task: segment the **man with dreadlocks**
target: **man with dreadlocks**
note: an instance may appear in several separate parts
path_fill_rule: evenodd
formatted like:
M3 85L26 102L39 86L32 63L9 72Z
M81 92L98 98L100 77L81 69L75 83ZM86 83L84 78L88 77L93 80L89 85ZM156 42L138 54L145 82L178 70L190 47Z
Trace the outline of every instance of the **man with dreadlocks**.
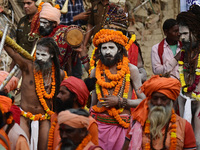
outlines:
M97 77L97 82L95 90L93 90L92 95L92 100L91 104L92 106L91 111L91 115L97 120L99 133L99 145L105 150L118 149L122 148L126 133L130 120L130 107L136 107L141 101L146 96L142 93L139 93L138 90L141 85L141 81L138 69L137 67L129 63L125 46L128 47L127 44L128 39L121 31L117 31L106 29L102 29L94 36L93 43L96 49L93 59L97 62L97 67L91 71L91 77ZM135 95L135 100L131 100L132 95ZM132 91L134 87L135 92Z
M46 150L47 148L48 133L50 126L50 120L49 122L50 117L54 112L52 111L53 107L53 99L58 93L61 80L64 78L64 72L60 69L58 57L58 51L59 53L58 47L52 38L43 38L38 41L36 48L36 53L35 57L36 57L34 62L21 56L9 46L4 46L6 51L14 61L17 65L18 64L22 72L21 98L21 102L20 106L22 111L21 112L20 125L27 135L30 140L31 136L31 149L38 150L36 149L42 150Z
M197 148L200 149L200 101L199 103L200 97L200 85L199 81L200 77L200 54L199 56L200 50L199 52L200 46L199 42L200 40L200 7L197 5L192 5L188 11L186 12L182 12L177 16L177 20L179 23L180 40L182 41L183 45L183 47L181 51L181 57L179 62L180 82L181 80L182 92L180 93L181 97L180 99L179 97L180 114L191 123L192 123L196 139L197 144Z

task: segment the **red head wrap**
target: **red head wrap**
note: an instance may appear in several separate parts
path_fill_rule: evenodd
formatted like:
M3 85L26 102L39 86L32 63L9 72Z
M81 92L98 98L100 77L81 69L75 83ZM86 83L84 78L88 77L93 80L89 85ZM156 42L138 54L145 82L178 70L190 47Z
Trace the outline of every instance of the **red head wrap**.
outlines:
M83 80L77 78L72 76L71 76L66 79L62 81L60 86L65 86L72 92L76 94L78 98L78 102L84 107L85 106L88 99L89 93L88 89L86 85Z
M133 120L135 120L139 121L143 126L147 118L148 114L148 102L151 98L151 96L154 92L158 92L163 94L165 95L172 100L174 100L175 101L179 95L181 87L181 86L180 82L176 79L172 78L158 77L160 76L157 75L153 76L148 80L141 86L141 92L142 92L146 95L146 99L143 100L137 107L134 111L133 114Z

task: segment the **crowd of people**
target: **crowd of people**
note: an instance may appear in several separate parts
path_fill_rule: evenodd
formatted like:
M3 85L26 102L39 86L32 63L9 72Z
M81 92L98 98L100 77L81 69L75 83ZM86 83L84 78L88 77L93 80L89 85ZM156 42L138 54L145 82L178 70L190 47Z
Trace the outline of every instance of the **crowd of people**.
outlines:
M11 70L15 63L19 69L18 75L11 77L8 83L4 82L10 71L0 71L0 85L4 85L0 93L0 149L5 150L129 150L180 150L184 149L193 150L200 150L200 104L200 55L199 46L200 36L200 6L192 5L189 10L178 14L177 18L169 18L163 22L163 31L166 37L152 47L151 55L153 76L147 79L147 74L144 68L144 62L139 44L136 39L137 35L128 33L129 19L128 11L124 2L113 3L108 0L98 0L92 1L90 10L84 10L83 0L59 0L37 4L36 0L23 0L25 15L19 22L17 28L16 43L6 37L4 49L13 60ZM82 25L88 25L81 43L75 46L68 41L68 32L72 30L82 31ZM91 55L88 51L88 44L94 49ZM89 76L83 79L83 67ZM15 105L15 100L19 100L20 105ZM76 39L80 35L75 35Z

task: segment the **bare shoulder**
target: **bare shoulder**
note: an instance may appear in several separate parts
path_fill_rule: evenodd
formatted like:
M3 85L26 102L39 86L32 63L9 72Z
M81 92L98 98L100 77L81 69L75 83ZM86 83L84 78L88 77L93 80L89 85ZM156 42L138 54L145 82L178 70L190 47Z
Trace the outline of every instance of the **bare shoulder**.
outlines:
M91 71L90 77L95 77L95 74L96 68L95 68L92 70Z
M60 69L60 71L61 81L64 80L65 75L64 70Z
M139 73L138 67L130 63L129 64L130 73Z

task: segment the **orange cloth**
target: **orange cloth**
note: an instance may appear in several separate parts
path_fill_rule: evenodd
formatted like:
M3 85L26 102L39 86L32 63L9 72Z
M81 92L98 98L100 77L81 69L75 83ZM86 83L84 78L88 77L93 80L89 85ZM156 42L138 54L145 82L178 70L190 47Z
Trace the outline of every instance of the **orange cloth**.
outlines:
M39 18L43 18L48 20L51 21L56 21L58 25L60 22L61 13L60 10L54 7L49 3L46 2L42 5L42 9L39 15Z
M141 93L142 92L146 95L146 99L143 100L136 108L132 114L133 120L136 120L141 123L142 126L144 126L144 124L148 116L148 102L151 98L151 96L154 92L158 92L163 94L167 96L169 98L175 101L178 96L180 92L181 86L180 81L174 78L170 78L160 77L158 75L154 75L156 76L153 76L142 85L140 89L141 89Z
M19 79L13 76L11 79L4 88L4 89L8 91L5 92L9 92L13 90L17 87ZM3 82L9 74L8 72L4 71L0 71L0 84L4 83Z
M0 109L2 112L3 113L7 113L10 109L12 105L12 100L8 97L0 95Z
M98 142L98 126L96 120L91 116L89 116L89 123L88 130L89 132L92 137L91 140L93 144L94 142L94 145L99 145Z
M121 31L116 31L108 29L102 29L97 33L96 33L93 39L93 43L95 47L98 47L99 44L108 42L112 41L122 45L125 47L127 45L128 39Z
M65 111L63 111L58 114L58 123L59 125L63 123L64 124L68 125L74 128L84 128L84 127L88 128L89 124L89 117L87 117L80 115L74 114L67 110Z
M78 101L81 105L82 106L84 107L85 106L89 96L89 92L87 87L83 80L77 78L72 76L69 77L61 82L60 86L66 86L69 90L77 95L78 99Z
M10 150L10 143L9 139L7 135L3 129L2 127L0 130L0 133L4 138L7 142L7 144L5 144L5 143L0 137L0 144L4 147L5 147L6 150ZM7 145L8 143L8 147Z

